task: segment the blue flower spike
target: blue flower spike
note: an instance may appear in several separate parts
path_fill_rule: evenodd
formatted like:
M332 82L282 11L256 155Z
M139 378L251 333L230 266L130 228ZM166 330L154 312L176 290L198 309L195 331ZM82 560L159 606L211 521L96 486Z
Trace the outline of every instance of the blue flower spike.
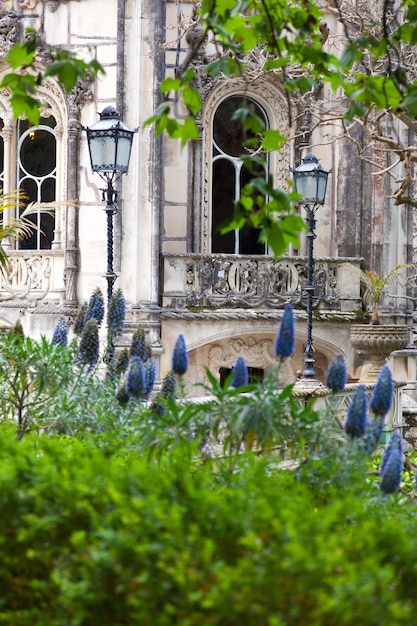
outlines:
M383 493L390 494L397 492L400 488L404 461L401 435L395 430L389 441L381 463L381 475L380 488Z
M347 416L344 427L347 434L353 438L358 438L363 436L366 431L368 423L368 404L367 391L365 385L359 385L354 392L350 405L348 409Z
M293 307L290 303L285 305L283 314L280 323L274 347L275 356L280 359L284 359L290 357L294 353L295 345L295 331Z
M86 314L86 318L89 319L93 318L97 320L98 325L100 326L104 318L104 310L105 310L103 293L99 287L97 287L91 296L89 302Z
M68 329L66 320L64 316L61 316L56 323L55 328L53 333L52 342L56 345L66 347L68 343Z
M238 356L233 367L233 377L231 383L231 387L236 388L246 386L248 383L248 369L245 360L242 356Z
M121 334L123 330L123 326L125 318L126 304L124 296L122 291L119 288L112 296L109 306L107 317L108 325L108 331L110 335L117 336Z
M139 399L143 396L145 387L145 377L143 365L142 361L137 357L131 357L130 363L126 379L126 386L125 386L128 397L133 398Z
M342 355L337 355L330 364L327 371L327 387L333 392L338 392L343 391L346 385L347 381L347 370L345 357Z
M98 324L96 319L92 318L87 321L87 322L83 330L78 351L78 358L79 362L92 368L97 363L99 356L99 341Z
M176 374L180 376L184 375L187 370L188 366L188 358L186 345L184 337L181 333L177 339L174 347L172 359L172 371Z
M368 423L365 434L363 438L363 450L369 454L372 454L377 448L380 442L383 430L385 418L384 416L376 416L373 420Z
M391 371L388 365L384 365L381 369L371 398L370 407L372 411L375 415L386 415L390 410L392 403L394 390L394 386Z
M156 367L155 363L153 359L149 359L143 364L144 376L144 399L148 399L152 392L154 385L156 377Z

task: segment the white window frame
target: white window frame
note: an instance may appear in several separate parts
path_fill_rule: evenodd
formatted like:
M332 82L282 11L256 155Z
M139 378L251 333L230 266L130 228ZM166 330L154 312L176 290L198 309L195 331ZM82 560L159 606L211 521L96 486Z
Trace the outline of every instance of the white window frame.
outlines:
M211 174L213 158L213 140L212 133L214 116L218 106L224 100L232 96L247 97L257 103L264 110L271 129L278 129L288 140L282 147L279 153L274 152L269 155L269 175L272 175L274 186L288 189L290 158L290 146L291 130L289 126L288 105L283 91L276 85L268 80L259 79L249 85L241 79L220 81L207 98L204 104L202 115L203 164L203 189L201 231L202 253L211 253L212 211L211 199L212 195L212 179Z

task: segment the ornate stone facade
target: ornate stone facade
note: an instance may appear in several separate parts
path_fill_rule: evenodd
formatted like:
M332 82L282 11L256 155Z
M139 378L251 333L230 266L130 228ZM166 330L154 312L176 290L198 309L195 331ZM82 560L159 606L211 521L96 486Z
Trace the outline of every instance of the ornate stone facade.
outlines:
M313 150L325 169L332 169L325 206L318 211L315 247L314 335L318 368L322 378L329 360L338 352L346 354L351 379L360 377L350 337L350 325L363 316L360 286L346 270L346 263L363 264L384 273L396 264L412 262L414 217L403 207L393 207L391 182L385 183L355 156L355 146L344 141L336 142L332 128L318 128L308 107L294 107L290 117L287 99L276 76L267 80L262 77L263 51L254 52L245 60L251 69L249 80L207 77L200 66L217 53L208 41L193 60L203 107L198 117L199 139L183 149L174 140L156 136L145 123L161 102L160 83L165 76L174 76L201 36L193 0L83 0L0 0L0 55L2 59L30 25L39 35L38 63L45 63L47 46L61 44L89 55L88 49L105 66L106 74L93 84L80 84L66 97L58 84L49 80L39 95L50 108L43 113L56 118L57 156L57 198L75 202L59 207L53 250L11 251L11 269L0 285L0 318L12 323L21 317L26 331L36 337L43 333L51 335L56 320L63 312L70 317L98 285L105 291L106 223L101 196L101 179L91 172L84 128L93 124L104 106L116 106L128 126L141 129L135 137L129 174L119 182L118 216L115 225L115 268L128 305L127 336L141 323L154 348L160 378L170 369L171 351L179 332L183 333L190 351L190 381L201 381L205 367L230 367L238 352L244 355L251 366L269 370L272 347L283 304L291 301L296 311L296 351L291 374L301 366L305 335L306 277L305 238L282 259L274 259L269 256L211 254L212 185L210 163L213 119L219 103L230 96L246 94L260 105L272 127L288 138L281 151L268 156L268 168L276 187L288 188L289 167L297 164L306 150ZM16 174L16 125L8 105L8 93L0 93L1 136L4 146L4 186L12 190ZM387 321L412 322L412 293L398 284L391 299L386 302ZM334 13L328 15L329 36L325 45L330 45L336 21ZM188 113L174 100L173 109L180 119Z

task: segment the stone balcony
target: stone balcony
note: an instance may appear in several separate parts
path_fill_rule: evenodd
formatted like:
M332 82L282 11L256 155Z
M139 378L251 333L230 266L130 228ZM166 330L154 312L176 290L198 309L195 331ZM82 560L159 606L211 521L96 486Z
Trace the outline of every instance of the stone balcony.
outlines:
M63 273L64 263L64 254L60 251L43 250L39 251L30 250L24 251L8 251L9 265L8 272L4 275L0 275L0 306L10 305L15 306L33 306L37 303L46 302L56 305L62 304L64 295Z
M305 289L307 278L307 262L305 257L283 257L278 260L268 256L248 256L217 254L163 254L161 258L162 266L162 309L191 309L195 308L216 309L280 309L289 301L296 308L305 308L307 297ZM360 267L361 258L318 258L314 261L314 281L315 285L314 308L326 311L337 311L347 314L354 314L362 309L359 278L350 266Z

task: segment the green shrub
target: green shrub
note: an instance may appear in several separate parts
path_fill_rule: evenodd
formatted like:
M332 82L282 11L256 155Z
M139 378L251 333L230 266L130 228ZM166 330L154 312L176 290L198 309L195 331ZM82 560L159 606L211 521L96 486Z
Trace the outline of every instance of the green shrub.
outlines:
M194 626L198 624L264 626L346 626L362 624L369 626L413 624L416 608L415 590L417 583L417 523L412 505L405 506L400 497L384 498L377 489L373 500L359 497L354 484L328 498L325 504L295 474L277 469L251 454L239 456L232 474L213 462L195 466L191 445L162 457L160 463L140 457L133 450L123 458L103 452L94 442L30 437L18 442L4 430L0 438L0 623L5 626L74 626L140 624Z

